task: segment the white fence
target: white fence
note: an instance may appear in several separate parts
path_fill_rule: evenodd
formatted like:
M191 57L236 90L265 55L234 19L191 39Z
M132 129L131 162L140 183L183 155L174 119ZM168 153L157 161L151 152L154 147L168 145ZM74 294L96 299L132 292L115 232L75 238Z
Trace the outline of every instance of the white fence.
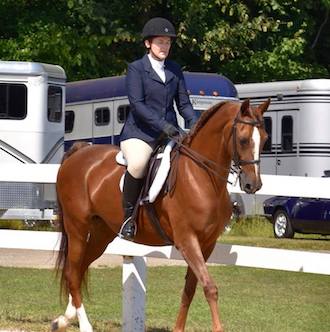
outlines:
M140 245L117 239L106 248L106 253L124 256L123 265L123 332L144 331L144 312L146 283L146 256L173 259L182 259L181 255L172 246L155 247ZM325 274L330 275L330 253L318 253L303 251L261 248L242 246L218 244L208 262L211 263L295 271ZM257 193L263 195L279 195L324 198L330 198L330 178L320 178L262 175L263 188ZM0 248L10 248L44 250L58 250L59 234L54 232L40 232L0 230ZM59 165L0 165L0 182L10 182L55 183ZM228 185L228 190L233 193L241 193L238 184L234 186Z
M286 176L263 175L261 176L263 184L262 188L258 191L257 195L279 195L305 197L318 198L330 198L330 178L316 178L308 177ZM46 183L55 183L59 165L55 164L5 164L0 166L0 182L11 182ZM237 186L228 185L228 190L233 193L242 193L237 183Z

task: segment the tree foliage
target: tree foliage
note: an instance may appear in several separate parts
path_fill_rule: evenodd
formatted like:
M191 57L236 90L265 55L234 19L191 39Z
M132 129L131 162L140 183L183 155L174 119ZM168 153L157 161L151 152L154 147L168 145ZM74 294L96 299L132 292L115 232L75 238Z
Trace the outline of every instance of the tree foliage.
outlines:
M121 74L125 72L127 63L141 56L144 52L140 34L143 24L150 18L156 16L165 16L174 23L178 31L178 37L172 51L172 57L180 63L186 70L215 72L224 74L236 82L243 82L297 79L329 76L330 30L329 16L330 0L211 0L144 0L140 1L116 0L109 1L103 0L1 0L0 5L0 59L5 60L39 61L59 64L66 70L69 80L83 79Z

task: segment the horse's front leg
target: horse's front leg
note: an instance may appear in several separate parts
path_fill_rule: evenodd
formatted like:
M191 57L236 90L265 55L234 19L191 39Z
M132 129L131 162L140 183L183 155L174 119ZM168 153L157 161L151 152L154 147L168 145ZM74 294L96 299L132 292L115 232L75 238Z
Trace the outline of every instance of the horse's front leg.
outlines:
M196 237L193 237L184 241L182 246L178 246L181 253L203 288L204 294L209 305L211 313L212 321L212 332L224 332L222 325L220 321L218 303L218 289L210 275L207 269L206 262L213 249L215 244L210 245L208 249L204 251L204 256L203 254L198 241ZM188 308L186 308L186 314L184 309L181 309L182 305L181 305L175 331L178 332L184 331L184 327ZM192 300L193 293L190 299Z
M182 295L180 307L176 322L175 329L174 327L174 332L180 332L184 331L185 326L189 308L195 293L197 283L197 279L190 267L188 267L187 270L185 284L184 289Z

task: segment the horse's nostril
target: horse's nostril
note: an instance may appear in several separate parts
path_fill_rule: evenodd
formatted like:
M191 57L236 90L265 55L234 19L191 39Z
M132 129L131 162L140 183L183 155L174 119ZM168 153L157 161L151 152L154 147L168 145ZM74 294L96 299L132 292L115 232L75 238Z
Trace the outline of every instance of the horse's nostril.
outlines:
M248 193L251 189L251 185L250 184L246 184L245 187L245 189Z

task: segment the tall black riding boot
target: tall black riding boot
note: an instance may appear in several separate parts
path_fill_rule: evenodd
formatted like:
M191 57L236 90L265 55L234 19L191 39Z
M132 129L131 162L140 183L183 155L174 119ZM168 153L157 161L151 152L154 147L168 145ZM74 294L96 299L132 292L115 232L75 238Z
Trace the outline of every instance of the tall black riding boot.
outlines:
M135 231L135 223L132 219L132 215L140 193L143 181L143 179L136 179L127 171L125 175L124 181L123 192L123 199L124 219L123 224L120 230L119 236L125 239L130 240L134 239Z

